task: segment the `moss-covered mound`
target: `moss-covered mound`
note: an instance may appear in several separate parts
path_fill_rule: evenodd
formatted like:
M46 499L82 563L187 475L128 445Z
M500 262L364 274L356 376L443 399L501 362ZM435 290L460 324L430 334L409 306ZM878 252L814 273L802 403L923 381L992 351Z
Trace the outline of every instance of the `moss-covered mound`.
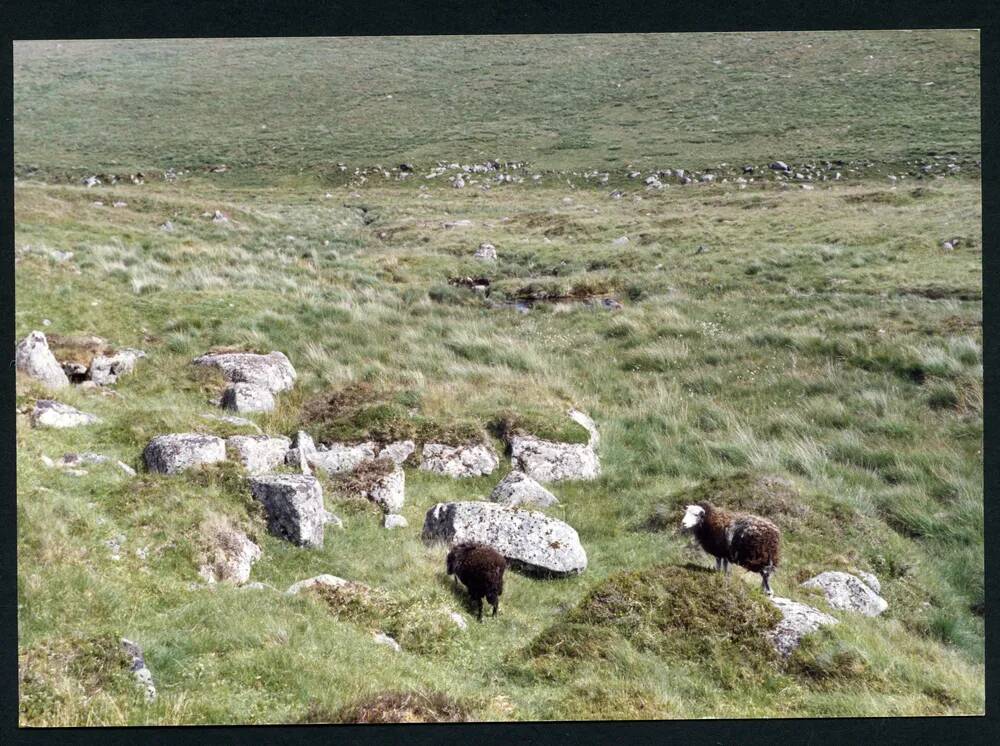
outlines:
M581 602L532 641L523 652L534 671L555 677L572 668L572 663L590 660L613 660L630 647L666 659L702 666L725 684L772 666L777 657L763 634L777 624L781 615L759 591L731 578L694 566L660 566L612 576L595 587Z
M311 707L300 722L307 723L412 723L435 722L465 722L471 719L467 705L439 692L392 691L379 693L350 704L335 712L329 712L317 707Z
M410 599L398 599L380 590L356 582L340 587L318 586L311 591L320 596L337 619L354 624L374 632L381 632L394 638L406 651L425 654L442 652L458 632L458 628L449 615L449 608L432 604L420 598Z
M505 440L513 435L531 435L545 440L568 443L586 443L590 440L588 431L578 423L566 415L564 410L534 408L519 406L517 410L509 409L502 410L491 425L491 429L500 437Z
M738 472L727 476L710 478L691 488L679 491L669 498L667 505L661 507L657 512L671 514L676 513L676 519L672 522L678 524L685 505L706 501L732 511L751 513L765 517L778 523L782 528L793 528L801 524L810 514L810 508L802 499L796 486L789 480L779 476L744 472ZM655 528L655 513L650 527Z
M384 442L409 439L453 443L483 442L486 438L486 432L480 423L464 420L442 420L427 415L422 411L420 394L414 391L380 388L364 381L351 383L340 388L320 393L305 402L300 424L320 442L353 442L370 440Z

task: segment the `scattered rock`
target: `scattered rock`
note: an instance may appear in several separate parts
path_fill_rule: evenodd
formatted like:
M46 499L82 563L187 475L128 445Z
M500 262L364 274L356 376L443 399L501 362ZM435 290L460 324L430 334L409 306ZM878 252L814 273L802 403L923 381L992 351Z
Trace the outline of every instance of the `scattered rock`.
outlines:
M452 221L443 223L443 227L447 229L460 228L464 227L468 227L472 225L472 221L467 219L459 219L461 220Z
M953 242L949 241L942 242L942 249L946 251L953 251L955 247Z
M137 471L127 464L119 460L115 462L119 469L129 476L137 476Z
M405 471L394 463L393 468L389 473L375 479L368 488L365 496L380 507L387 514L396 513L402 508L405 498ZM405 525L405 518L402 523Z
M255 384L242 382L230 384L224 391L221 400L221 408L238 412L268 412L273 410L276 404L273 394L266 387Z
M492 473L499 465L499 458L493 449L485 444L470 444L453 446L440 443L424 443L419 469L456 478L481 476Z
M483 261L497 261L498 258L496 249L491 243L482 243L478 248L474 254L474 258Z
M199 568L199 575L210 584L227 582L238 585L245 583L249 578L252 566L261 557L261 549L243 533L227 525L223 524L209 528L209 540L208 561Z
M229 218L225 214L218 210L215 210L212 216L212 221L215 223L229 223Z
M173 223L169 220L168 220L161 224L160 229L166 232L173 232L174 228Z
M459 613L454 611L449 613L449 616L458 628L462 630L467 630L468 625L464 617Z
M32 425L36 427L69 428L93 424L101 422L96 416L83 412L71 406L56 401L43 399L37 401L30 415Z
M373 638L376 644L384 645L389 647L397 653L403 650L397 641L391 637L382 633L374 633Z
M769 168L772 170L787 172L791 170L789 166L785 163L781 161L775 161L769 164Z
M299 467L303 458L309 467L320 469L331 474L349 472L365 461L374 460L376 456L377 444L373 442L365 442L357 444L333 443L320 449L307 446L303 448L290 448L286 456L286 464Z
M558 503L558 499L554 495L535 480L520 471L511 471L494 489L489 497L490 501L502 504L509 507L518 507L523 505L538 507L549 507Z
M329 574L323 574L299 581L290 586L285 592L286 595L295 595L304 590L318 586L333 588L343 588L351 585L351 581L346 580Z
M344 525L342 519L328 511L324 511L324 521L326 525L332 525L334 528L344 530Z
M130 669L139 685L143 688L145 698L147 702L153 702L157 696L157 692L151 672L146 665L142 650L139 645L123 637L121 641L122 648L131 661Z
M227 447L236 452L237 458L250 474L262 474L271 471L284 462L290 443L289 439L281 436L270 437L265 435L247 436L238 435L230 437L226 440Z
M564 443L544 440L530 435L512 435L509 439L512 461L516 468L539 482L550 482L566 480L587 480L596 479L601 473L599 459L592 444Z
M40 381L49 388L55 389L62 388L69 385L69 379L49 348L47 339L44 333L39 331L33 331L16 346L15 359L16 369L30 377Z
M425 542L442 541L452 544L467 541L478 541L489 545L526 571L545 575L560 576L580 573L587 567L587 558L576 531L568 524L539 512L516 509L489 502L467 502L439 503L427 511L421 537Z
M625 245L629 243L629 239L628 236L622 236L612 240L612 245Z
M304 475L288 474L269 474L249 478L252 495L263 504L267 515L268 528L271 533L297 545L319 548L323 546L323 529L326 522L326 512L323 507L322 490L316 478Z
M100 386L115 384L120 377L133 372L137 360L146 357L146 353L140 349L124 348L111 355L97 355L92 359L89 369L89 378Z
M193 467L220 462L226 459L225 443L220 437L194 433L156 435L144 449L143 459L150 472L173 474Z
M53 250L48 253L54 262L63 263L67 262L73 258L74 254L75 253L68 251Z
M409 456L415 451L415 444L413 440L407 440L393 442L383 446L378 451L378 458L389 458L395 463L400 465L404 463Z
M769 599L780 611L783 618L774 629L767 632L766 636L782 656L787 656L797 647L804 636L817 630L821 626L838 624L837 620L833 617L807 605L793 601L789 599L775 596Z
M404 528L409 525L404 516L398 514L388 513L384 515L383 526L386 529Z
M240 352L208 353L195 359L193 364L212 366L219 368L227 382L234 383L250 383L265 387L273 394L290 388L294 385L297 375L288 358L281 352L273 351L267 354Z
M888 603L874 590L857 577L846 572L834 571L826 571L803 583L802 587L819 589L823 591L830 606L835 609L860 613L866 616L876 617L887 609Z

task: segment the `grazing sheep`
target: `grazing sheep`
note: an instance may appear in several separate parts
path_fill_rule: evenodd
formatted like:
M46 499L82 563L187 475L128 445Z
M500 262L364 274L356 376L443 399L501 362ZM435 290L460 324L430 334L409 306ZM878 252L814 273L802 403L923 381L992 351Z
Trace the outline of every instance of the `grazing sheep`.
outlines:
M460 579L467 588L471 598L477 603L477 619L482 622L484 596L493 608L493 616L497 616L499 599L503 589L503 578L507 563L505 557L490 546L474 542L464 542L456 545L449 551L446 562L447 574L455 576L456 586Z
M728 575L730 562L761 575L763 589L769 596L773 595L768 579L778 566L780 558L780 532L777 526L769 520L754 515L730 512L714 506L708 502L702 502L695 505L688 505L682 521L682 529L692 530L702 548L716 559L716 570L723 569Z

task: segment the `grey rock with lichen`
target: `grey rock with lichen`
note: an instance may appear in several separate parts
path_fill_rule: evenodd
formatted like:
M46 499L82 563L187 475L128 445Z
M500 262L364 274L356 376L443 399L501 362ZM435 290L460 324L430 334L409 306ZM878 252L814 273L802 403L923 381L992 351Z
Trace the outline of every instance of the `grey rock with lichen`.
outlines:
M193 364L216 367L221 371L225 380L231 383L247 383L259 385L269 390L272 394L292 388L297 377L296 373L289 359L281 352L273 351L267 354L241 352L209 353L194 359Z
M33 331L18 344L15 350L15 361L16 369L24 374L41 382L46 386L53 389L63 388L69 385L69 379L49 348L47 339L44 333L39 331Z
M143 453L143 459L149 471L167 474L173 474L191 468L224 461L226 457L225 441L216 436L194 433L156 435L149 443Z
M830 606L835 609L853 612L873 617L883 613L888 607L888 603L863 581L857 577L846 572L834 571L826 571L802 583L802 587L822 590Z
M269 389L261 385L250 383L241 382L230 384L224 391L221 398L221 408L228 410L242 413L249 412L268 412L273 410L276 405L274 396Z
M41 399L37 401L30 414L30 419L33 426L63 429L94 424L101 421L94 415L83 412L71 406L52 400Z
M273 534L300 546L319 548L323 546L324 528L327 513L323 506L322 489L315 477L298 474L268 474L249 478L251 494L263 504L267 517L268 530Z
M499 457L491 447L485 444L450 445L439 443L425 443L422 450L420 470L436 473L456 478L483 476L492 473L499 465Z
M768 599L779 609L782 615L782 619L775 628L769 631L765 635L779 653L783 656L788 656L799 644L803 637L826 625L833 625L838 623L835 618L812 607L786 598L773 596Z
M227 447L235 453L238 460L250 474L259 474L269 472L283 463L290 443L288 438L280 436L255 435L251 436L238 435L229 437L226 441Z

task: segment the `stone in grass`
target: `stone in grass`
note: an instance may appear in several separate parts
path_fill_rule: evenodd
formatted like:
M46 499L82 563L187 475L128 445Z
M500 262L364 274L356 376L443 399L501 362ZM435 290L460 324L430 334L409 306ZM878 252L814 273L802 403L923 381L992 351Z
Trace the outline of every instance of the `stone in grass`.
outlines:
M226 441L227 447L236 453L238 459L250 474L261 474L272 471L278 466L283 463L290 444L289 439L281 436L269 436L263 435L247 436L240 435L229 437Z
M498 257L495 246L489 243L481 243L473 256L476 260L485 261L496 262Z
M152 675L145 662L143 652L139 645L123 637L121 641L122 648L130 660L130 670L138 683L143 690L146 701L151 702L156 699L157 692Z
M490 501L513 507L524 505L539 507L548 507L558 503L558 499L548 490L535 480L520 471L511 471L494 489L489 497Z
M834 571L826 571L802 583L802 587L822 589L830 606L835 609L854 612L872 617L880 615L888 608L888 603L863 581L857 577L846 572Z
M33 331L18 344L15 351L15 361L16 369L26 375L39 381L49 388L56 389L65 387L69 385L69 379L49 348L47 339L44 333L39 331Z
M779 653L783 656L788 656L799 644L803 637L815 631L821 626L838 624L837 619L810 606L780 597L772 597L768 599L778 608L782 615L782 619L775 628L769 631L765 635Z
M215 436L193 433L181 433L156 436L149 443L143 452L143 459L150 472L173 474L193 467L220 462L226 459L225 440Z
M206 527L208 548L206 552L207 560L199 569L199 575L210 584L225 582L240 585L248 581L252 566L261 557L261 549L243 533L224 522Z
M252 495L263 504L267 517L268 528L271 533L300 546L319 548L323 546L326 512L323 506L322 489L315 477L298 474L270 474L252 477L249 482Z
M383 633L374 633L373 638L376 644L383 645L390 647L393 651L398 653L402 651L400 644L393 638Z
M313 447L311 438L301 447L291 447L286 455L286 463L299 468L303 459L308 466L333 474L348 472L356 468L362 463L376 458L377 444L373 442L367 442L355 444L339 443L333 443L322 448Z
M488 502L470 501L466 502L440 503L427 510L421 538L426 542L443 541L451 545L467 541L481 542L494 548L514 564L528 572L550 577L578 574L587 568L587 557L575 529L564 522L539 512L515 509Z
M544 440L531 435L518 434L512 435L508 438L514 467L540 482L547 482L567 480L595 480L601 473L600 461L595 449L601 439L593 421L585 414L576 410L569 410L569 416L589 432L588 444L568 443Z
M406 440L392 442L381 447L378 452L379 458L388 458L397 464L402 464L415 450L415 444L413 440Z
M274 397L270 390L263 386L249 383L232 383L224 390L221 400L221 408L242 413L249 412L272 412L276 405Z
M140 359L146 357L146 353L141 350L130 348L124 348L116 351L113 355L96 355L90 363L89 374L90 379L99 385L110 385L116 383L119 378L134 371L136 362Z
M96 416L83 412L71 406L56 401L43 399L37 401L30 414L31 424L36 427L69 428L93 424L101 422Z
M221 371L225 380L231 383L250 383L265 387L273 394L290 388L294 385L297 375L288 358L281 352L273 351L267 354L243 352L230 352L208 353L195 359L193 364L217 367Z
M315 587L325 587L337 589L350 586L353 582L328 574L322 574L299 581L293 584L285 591L286 595L296 595L302 591Z
M456 478L483 476L492 473L499 465L499 459L495 451L486 444L475 443L455 446L441 443L425 443L422 452L420 470L436 473Z
M397 514L393 514L389 513L384 516L383 523L383 528L388 529L404 528L409 525L404 516Z

